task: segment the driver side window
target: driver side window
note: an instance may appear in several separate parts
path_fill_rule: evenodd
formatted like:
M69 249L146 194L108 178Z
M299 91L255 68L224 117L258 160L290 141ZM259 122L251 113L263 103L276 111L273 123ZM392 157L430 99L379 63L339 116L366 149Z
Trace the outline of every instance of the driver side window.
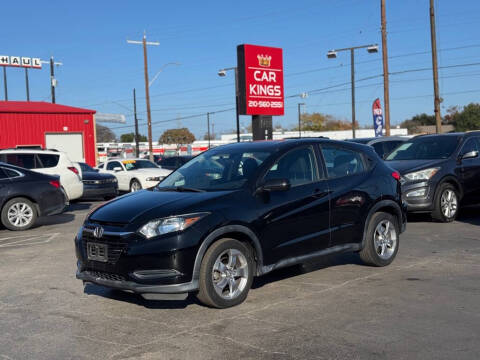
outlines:
M310 146L292 150L281 157L269 170L265 175L264 180L277 179L288 179L292 187L303 185L319 181L319 176L316 158L312 145Z
M108 170L113 171L114 169L114 168L118 167L122 168L123 171L123 168L119 162L117 161L112 161L114 162L109 162L107 165L106 170Z

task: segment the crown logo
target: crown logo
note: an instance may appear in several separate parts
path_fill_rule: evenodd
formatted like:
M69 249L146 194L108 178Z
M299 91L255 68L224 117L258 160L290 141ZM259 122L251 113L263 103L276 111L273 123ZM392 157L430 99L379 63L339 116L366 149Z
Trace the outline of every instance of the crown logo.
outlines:
M266 67L270 67L271 63L271 59L272 57L267 55L259 54L258 56L257 54L258 63L259 61L259 66Z

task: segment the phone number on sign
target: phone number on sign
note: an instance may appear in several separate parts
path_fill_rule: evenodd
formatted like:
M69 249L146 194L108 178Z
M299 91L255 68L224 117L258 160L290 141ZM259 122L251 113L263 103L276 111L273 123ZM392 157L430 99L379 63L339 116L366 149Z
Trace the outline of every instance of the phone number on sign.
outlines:
M259 101L251 100L248 102L248 106L252 108L283 108L283 102L279 101Z

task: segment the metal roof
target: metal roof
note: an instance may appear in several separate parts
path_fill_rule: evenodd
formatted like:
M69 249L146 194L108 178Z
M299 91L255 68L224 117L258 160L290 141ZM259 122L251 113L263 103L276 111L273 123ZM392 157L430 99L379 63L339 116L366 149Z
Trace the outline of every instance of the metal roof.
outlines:
M0 113L36 113L53 114L57 114L61 113L68 114L74 113L79 114L93 114L97 112L94 110L86 109L51 103L46 102L26 101L0 101Z

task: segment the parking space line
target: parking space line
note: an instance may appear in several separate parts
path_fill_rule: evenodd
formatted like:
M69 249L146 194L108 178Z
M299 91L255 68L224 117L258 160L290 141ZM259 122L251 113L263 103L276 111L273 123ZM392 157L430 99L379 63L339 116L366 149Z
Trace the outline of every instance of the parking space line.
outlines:
M27 246L32 245L49 243L51 241L60 234L58 233L54 233L50 234L46 234L34 236L30 235L24 235L8 237L0 239L0 248L5 247ZM7 242L10 240L14 240L14 241ZM15 241L14 239L19 239Z

